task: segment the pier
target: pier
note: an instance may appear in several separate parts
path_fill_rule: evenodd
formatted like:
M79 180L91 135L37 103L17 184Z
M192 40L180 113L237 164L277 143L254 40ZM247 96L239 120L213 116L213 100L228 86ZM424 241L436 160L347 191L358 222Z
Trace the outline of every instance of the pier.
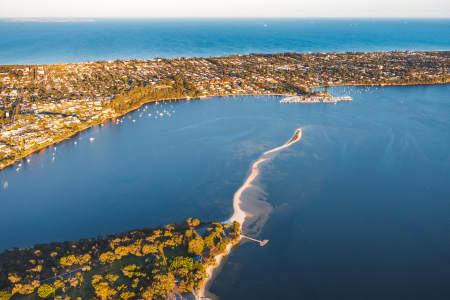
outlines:
M266 239L264 240L259 240L246 236L242 234L241 233L241 237L249 240L252 241L259 243L260 246L262 247L266 245L266 244L270 241Z

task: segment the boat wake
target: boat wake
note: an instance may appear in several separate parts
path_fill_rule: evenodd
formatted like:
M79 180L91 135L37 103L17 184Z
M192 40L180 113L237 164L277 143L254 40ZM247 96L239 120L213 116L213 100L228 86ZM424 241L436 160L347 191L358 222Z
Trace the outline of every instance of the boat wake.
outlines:
M237 221L241 224L242 230L245 234L258 235L266 222L272 210L272 206L267 201L267 195L257 182L258 177L260 173L260 168L262 164L273 159L279 152L289 147L300 140L302 136L302 129L298 128L295 132L294 136L287 142L280 146L264 152L251 166L250 171L248 176L240 188L234 193L233 204L234 212L228 221L229 222Z

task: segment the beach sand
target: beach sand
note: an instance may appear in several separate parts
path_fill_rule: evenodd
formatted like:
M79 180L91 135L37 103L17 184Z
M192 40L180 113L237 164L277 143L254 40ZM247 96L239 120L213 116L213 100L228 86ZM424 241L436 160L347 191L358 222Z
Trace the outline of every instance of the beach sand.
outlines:
M231 223L237 220L241 225L241 229L246 235L250 234L254 236L258 235L269 216L272 210L272 206L266 201L266 194L256 181L260 173L260 166L264 163L274 158L277 153L289 147L293 144L299 141L302 137L302 129L298 128L295 132L294 136L287 142L280 146L264 152L251 166L249 174L243 184L235 193L233 199L233 215L225 223ZM227 245L225 253L215 256L215 265L209 265L206 270L207 277L201 288L198 292L197 299L217 299L217 296L208 291L214 279L220 271L220 266L224 259L235 245L239 243L240 237L236 242Z

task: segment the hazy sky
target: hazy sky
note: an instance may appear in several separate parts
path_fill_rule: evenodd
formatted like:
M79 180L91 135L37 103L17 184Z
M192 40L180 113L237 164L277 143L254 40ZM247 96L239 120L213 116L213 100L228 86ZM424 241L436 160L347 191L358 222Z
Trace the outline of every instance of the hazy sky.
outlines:
M450 18L450 0L0 0L0 17L439 17Z

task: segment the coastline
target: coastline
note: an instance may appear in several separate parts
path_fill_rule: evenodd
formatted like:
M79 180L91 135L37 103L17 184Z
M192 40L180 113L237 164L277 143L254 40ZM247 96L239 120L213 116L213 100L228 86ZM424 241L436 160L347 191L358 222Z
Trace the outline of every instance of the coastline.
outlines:
M35 149L26 151L25 154L6 163L0 163L0 172L5 169L12 166L23 159L48 147L51 147L71 138L76 135L90 128L94 127L123 116L138 109L144 105L154 102L182 101L201 100L205 100L209 98L216 97L248 96L296 96L292 94L268 93L260 93L257 92L253 93L223 94L205 95L206 99L198 98L191 98L187 96L176 98L154 99L150 99L139 104L121 113L116 114L112 117L108 118L89 124L84 125L70 133L61 137L57 138L52 142L43 144L36 147ZM408 83L400 84L402 83L382 84L367 84L345 83L337 85L319 86L310 86L310 88L336 87L345 86L349 87L354 86L380 87L403 86L437 85L445 85L450 84L450 82L439 83L421 82L414 82L412 83Z
M206 269L206 276L205 280L202 285L197 294L199 294L194 298L199 300L202 299L214 299L217 297L208 290L219 273L224 261L230 253L233 247L239 244L241 239L241 235L235 241L227 245L225 252L218 255L213 259L215 259L214 264L210 264Z
M183 265L179 266L173 264L173 260L181 259L192 265L194 260L184 242L187 230L198 226L212 230L223 229L223 225L216 222L203 222L195 218L188 218L184 222L146 228L136 229L94 238L82 238L77 240L49 242L19 249L15 248L0 250L0 277L3 279L15 273L16 282L1 280L0 285L0 299L19 298L34 299L41 298L42 289L51 288L56 297L74 298L74 293L78 299L91 298L94 294L100 298L105 298L98 289L95 281L89 279L96 277L100 281L106 268L111 268L111 276L117 276L113 282L109 282L110 293L106 299L118 299L117 295L122 297L121 289L128 285L128 289L133 290L133 299L150 299L149 295L158 288L153 287L153 282L159 282L159 277L153 278L147 277L141 286L131 285L129 281L130 275L125 268L133 263L131 269L140 269L146 266L145 273L161 275L173 266L171 276L165 277L166 281L171 283L171 287L159 291L158 298L171 299L173 295L180 295L175 299L193 299L186 289L180 294L177 289L183 285L176 280L187 273L195 276L183 277L190 286L201 285L203 279L194 275L198 273ZM38 274L30 274L26 270L34 267L34 261L28 261L34 255L39 255L40 265ZM148 264L149 259L158 259L158 253L155 247L161 247L161 251L164 255L166 262L161 264ZM239 236L239 232L233 228L225 234L235 237ZM113 271L114 265L118 263L122 266L117 271ZM213 247L219 246L220 241L214 240ZM118 278L122 279L119 285L113 285ZM209 234L206 229L202 234L202 238ZM83 289L91 286L94 290L88 291ZM87 286L82 287L81 282L87 282ZM163 252L169 248L178 250ZM73 278L77 278L77 284L73 284ZM177 273L181 268L183 273Z
M206 99L185 97L173 98L157 99L150 99L130 108L123 112L117 114L112 117L108 118L89 124L81 126L69 134L56 139L52 142L43 144L39 146L35 149L26 151L25 154L7 163L0 163L0 172L5 169L14 165L14 164L31 155L49 147L56 145L75 136L76 135L93 127L97 126L124 116L131 112L138 110L141 107L147 104L154 102L186 101L197 100L207 100L208 98L219 97L246 96L244 95L253 96L263 95L272 96L292 96L289 94L279 94L273 93L269 94L253 93L244 93L240 94L228 94L206 95Z
M235 221L241 223L241 234L236 241L227 245L225 252L216 256L214 264L208 265L206 272L207 276L195 299L214 299L214 295L209 292L209 288L220 271L223 261L230 253L233 247L238 244L242 238L242 233L244 229L244 225L249 217L257 216L258 211L250 213L242 209L241 205L243 204L242 197L245 191L253 186L253 183L260 173L259 166L274 157L272 155L291 146L302 139L302 128L298 128L290 139L284 144L264 152L256 161L252 163L249 174L242 185L235 193L233 199L233 208L234 210L233 215L225 222L230 223ZM263 211L259 212L263 215L264 224L267 219L268 215L263 214L268 211ZM271 209L267 212L270 213Z

